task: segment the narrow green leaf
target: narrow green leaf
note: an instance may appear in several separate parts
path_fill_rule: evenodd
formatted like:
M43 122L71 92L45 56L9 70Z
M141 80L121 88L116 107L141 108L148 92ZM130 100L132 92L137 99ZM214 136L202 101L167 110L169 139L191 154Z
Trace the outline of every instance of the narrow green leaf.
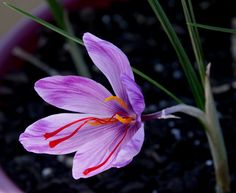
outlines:
M204 56L201 44L201 41L198 30L195 26L193 29L195 31L195 35L197 38L198 43L197 43L199 46L199 51L202 56L203 60L204 58ZM190 0L188 0L188 3L190 12L191 18L194 23L196 23L195 15L193 10L192 1ZM205 70L204 60L203 63L203 67L204 65L203 69Z
M51 24L24 11L12 5L5 2L3 4L8 7L21 14L30 18L36 22L54 31L71 40L84 46L84 45L81 39L78 38L73 36L69 33L65 31L60 29L61 28L56 27ZM174 95L174 94L169 91L163 86L158 83L154 80L145 74L138 70L134 68L133 67L133 71L138 75L152 84L158 88L163 91L172 98L178 103L184 103L179 99Z
M205 71L204 61L204 57L202 49L200 37L198 31L198 29L194 26L187 25L188 30L190 37L194 53L198 67L198 68L202 83L202 85L204 85ZM181 0L182 5L185 17L186 23L196 23L195 17L192 5L191 0L187 0L187 3L186 0Z
M182 101L171 92L168 90L163 86L148 76L142 72L137 69L133 67L132 68L133 72L135 73L144 79L148 81L148 82L152 84L161 90L173 99L178 103L181 104L179 103L183 103Z
M64 12L62 7L58 1L56 0L46 0L50 8L55 19L57 23L60 28L65 29L64 16Z
M236 29L225 28L214 26L207 25L195 23L187 23L188 25L193 26L204 29L209 30L220 32L235 34L236 34Z
M17 12L32 19L34 21L54 31L71 40L81 45L84 45L81 39L78 38L70 35L69 33L64 30L61 29L43 20L31 14L26 12L23 10L16 7L15 6L5 2L3 2L4 5Z
M204 99L203 86L198 79L198 78L188 57L179 39L170 22L168 18L163 9L157 0L148 0L148 1L157 17L160 22L170 41L175 50L181 65L187 78L188 82L190 86L197 105L199 108L203 109L204 107Z

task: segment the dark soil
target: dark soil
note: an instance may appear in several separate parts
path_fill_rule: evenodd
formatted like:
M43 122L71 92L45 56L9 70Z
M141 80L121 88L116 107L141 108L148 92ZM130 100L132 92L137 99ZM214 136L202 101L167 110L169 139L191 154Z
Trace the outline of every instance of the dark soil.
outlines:
M48 115L64 111L55 108L45 103L36 93L33 88L35 81L49 75L26 62L21 68L13 70L2 78L0 90L0 142L1 154L0 161L5 170L20 188L28 193L110 193L131 193L135 192L150 193L214 193L215 182L213 165L207 140L202 127L196 120L181 114L182 120L159 120L146 123L146 133L145 142L141 152L135 158L132 163L122 169L112 169L89 179L73 180L71 170L73 155L57 156L28 153L19 143L18 138L28 125L39 119ZM115 44L123 50L128 56L132 65L141 70L161 83L188 104L193 104L192 97L185 78L177 59L176 55L147 2L134 0L127 3L115 3L107 10L95 10L89 7L69 14L78 37L82 37L83 33L88 31ZM236 145L235 141L236 133L236 122L234 118L236 114L236 92L233 86L232 59L230 51L230 35L202 30L201 34L207 62L212 62L212 83L214 87L223 84L228 85L228 89L215 95L216 102L227 148L231 177L231 193L236 192ZM75 69L72 61L67 51L63 37L45 29L35 32L41 34L34 56L62 74L75 74ZM198 22L221 26L230 27L231 18L236 14L233 9L233 0L222 5L222 0L209 0L207 1L198 1L194 6ZM145 96L146 106L146 112L153 112L176 103L158 89L148 83L136 75L136 80L141 87ZM161 1L184 44L190 55L192 51L185 27L184 20L180 3L174 0ZM108 85L103 75L93 66L84 48L81 48L85 58L90 67L93 79Z

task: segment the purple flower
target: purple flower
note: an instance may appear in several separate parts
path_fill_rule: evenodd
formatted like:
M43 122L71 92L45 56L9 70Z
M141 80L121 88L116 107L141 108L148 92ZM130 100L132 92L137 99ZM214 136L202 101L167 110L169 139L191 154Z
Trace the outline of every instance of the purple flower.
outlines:
M55 76L44 78L36 82L35 89L40 96L48 103L57 107L78 113L64 113L52 115L39 120L28 127L20 136L20 141L26 150L31 152L38 153L54 154L56 155L76 152L73 163L73 176L75 179L91 177L112 167L120 168L130 163L135 155L140 151L144 138L144 130L141 115L144 109L145 105L143 96L137 84L135 83L133 74L128 60L124 53L118 48L112 44L96 37L89 33L85 33L83 37L84 43L89 55L94 63L105 75L113 88L115 95L111 94L107 89L100 84L88 78L77 76Z

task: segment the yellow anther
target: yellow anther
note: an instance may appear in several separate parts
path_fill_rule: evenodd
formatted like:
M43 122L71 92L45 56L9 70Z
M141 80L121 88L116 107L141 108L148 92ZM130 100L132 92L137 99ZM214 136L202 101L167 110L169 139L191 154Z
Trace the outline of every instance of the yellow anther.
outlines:
M120 105L126 109L128 109L128 107L126 103L120 98L116 96L110 96L106 98L105 97L104 102L109 102L107 101L113 100L117 101Z
M130 117L126 117L124 118L117 114L116 114L115 118L119 121L124 124L129 124L133 119Z

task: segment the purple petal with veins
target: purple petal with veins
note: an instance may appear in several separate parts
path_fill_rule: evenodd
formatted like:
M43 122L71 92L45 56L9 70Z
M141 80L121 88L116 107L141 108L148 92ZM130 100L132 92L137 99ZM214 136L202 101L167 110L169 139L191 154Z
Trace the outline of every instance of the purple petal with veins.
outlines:
M114 91L115 97L104 87L100 84L88 78L77 76L54 76L41 79L35 83L35 90L46 102L59 108L75 112L76 113L64 113L52 115L41 119L26 128L25 132L20 135L20 141L26 150L35 153L42 153L58 155L76 152L73 164L73 176L75 179L91 177L112 167L120 168L131 162L134 156L138 154L142 146L144 138L144 130L141 121L141 115L145 106L143 96L140 89L136 83L127 57L121 50L111 43L101 39L89 33L85 33L83 37L84 43L89 55L96 66L102 71L109 81Z

